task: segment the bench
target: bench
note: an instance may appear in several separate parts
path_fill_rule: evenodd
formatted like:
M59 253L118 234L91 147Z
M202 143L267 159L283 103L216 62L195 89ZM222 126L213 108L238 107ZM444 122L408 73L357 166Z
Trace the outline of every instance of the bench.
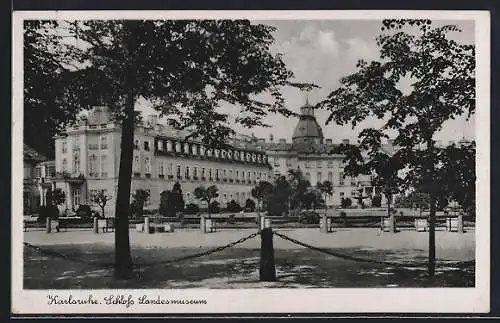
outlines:
M67 230L66 226L60 226L60 221L58 220L51 220L51 225L50 223L51 229L51 230L55 230L54 229L58 232L59 232L61 228L65 228Z
M174 228L173 224L169 223L163 223L159 224L151 223L149 225L149 233L160 232L174 232ZM143 223L139 223L137 224L136 225L136 231L139 232L146 232L145 224Z
M105 219L98 219L98 232L100 229L103 233L112 232L113 232L115 227L113 218L107 218Z
M459 230L459 219L457 218L452 218L450 217L446 219L446 230L452 232L458 232Z
M216 231L216 227L215 222L214 223L211 219L207 219L206 218L205 223L206 232L214 232Z
M382 217L381 220L381 230L385 232L386 232L390 231L390 227L391 223L390 218L386 217Z
M421 219L415 219L414 221L414 225L417 232L424 232L428 231L428 226L429 228L428 221L428 220L424 218L419 218Z

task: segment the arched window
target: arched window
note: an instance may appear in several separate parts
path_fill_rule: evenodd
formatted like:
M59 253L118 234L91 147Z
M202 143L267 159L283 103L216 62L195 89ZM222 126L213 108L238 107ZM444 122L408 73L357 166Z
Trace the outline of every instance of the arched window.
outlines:
M334 173L330 172L328 174L328 182L329 180L332 184L333 182L333 174Z
M319 172L317 174L317 182L322 182L322 174L323 173Z

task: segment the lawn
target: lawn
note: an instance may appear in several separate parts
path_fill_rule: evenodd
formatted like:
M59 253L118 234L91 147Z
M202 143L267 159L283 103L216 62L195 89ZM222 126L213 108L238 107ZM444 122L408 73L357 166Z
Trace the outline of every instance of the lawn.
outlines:
M43 246L44 250L54 251L85 262L76 262L41 253L31 248L24 247L24 289L99 289L198 288L273 288L396 287L474 287L475 263L471 261L456 261L440 262L437 268L435 282L431 284L426 277L426 266L402 267L346 260L307 249L275 249L275 259L278 282L259 282L258 275L260 251L258 248L231 248L209 255L168 265L159 264L172 259L206 250L206 247L156 247L132 246L133 262L138 265L135 278L127 281L114 281L112 268L98 264L109 264L113 258L113 245L94 242L93 244L58 244ZM410 249L387 250L356 247L331 249L329 250L361 258L394 262L409 261L424 263L426 259L422 250ZM156 264L152 266L141 266L141 264Z

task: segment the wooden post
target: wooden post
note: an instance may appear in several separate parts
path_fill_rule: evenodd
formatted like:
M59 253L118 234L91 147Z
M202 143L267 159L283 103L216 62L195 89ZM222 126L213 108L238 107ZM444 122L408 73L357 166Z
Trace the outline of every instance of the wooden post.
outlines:
M200 220L200 229L201 233L206 233L206 217L203 215L201 215Z
M144 220L144 228L145 232L149 234L150 232L151 234L150 227L150 221L149 217L145 217Z
M274 257L273 238L273 234L271 226L271 220L264 217L262 222L264 223L262 230L260 231L261 239L261 257L260 262L259 277L260 281L277 281Z
M94 217L93 222L93 230L95 234L98 234L98 218L96 217Z
M51 233L51 219L52 218L48 217L46 219L46 233Z

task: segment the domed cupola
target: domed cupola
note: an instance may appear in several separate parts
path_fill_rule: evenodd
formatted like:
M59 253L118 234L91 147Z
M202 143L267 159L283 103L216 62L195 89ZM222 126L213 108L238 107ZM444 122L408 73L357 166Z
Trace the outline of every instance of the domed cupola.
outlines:
M292 138L294 144L322 144L324 138L323 133L321 127L318 123L314 115L314 107L310 104L306 98L306 103L301 109L301 113L298 124L295 128Z

